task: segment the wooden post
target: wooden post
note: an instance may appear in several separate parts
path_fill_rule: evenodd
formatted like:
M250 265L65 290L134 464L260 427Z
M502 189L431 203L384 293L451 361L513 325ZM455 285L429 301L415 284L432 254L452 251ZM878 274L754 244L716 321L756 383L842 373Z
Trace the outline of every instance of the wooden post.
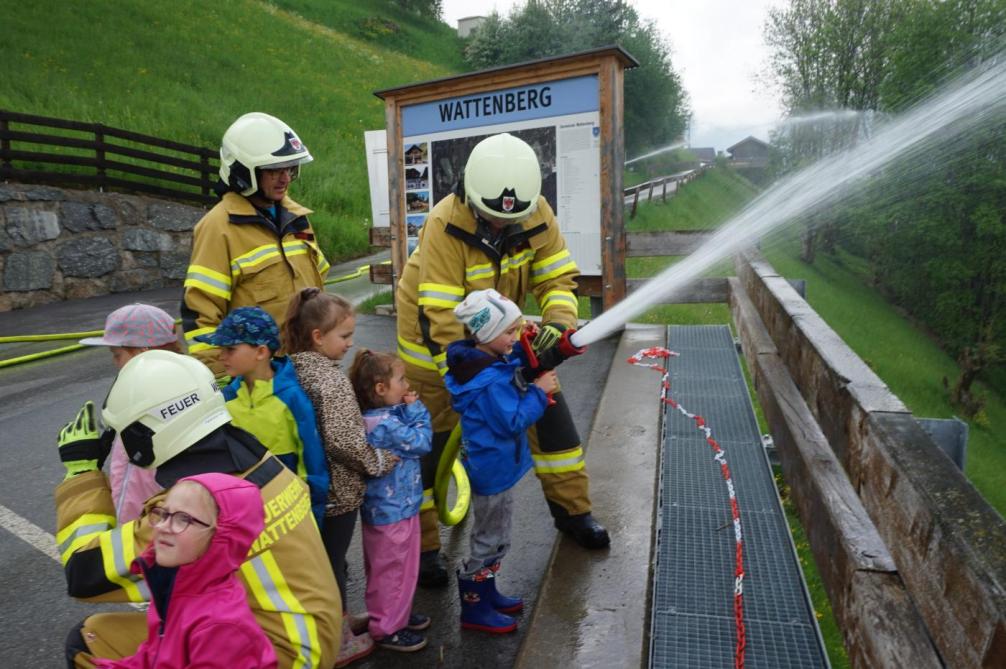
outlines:
M9 154L11 149L10 140L6 136L6 134L9 130L9 121L5 118L0 118L0 131L3 135L0 139L0 156L2 156L2 168L9 171L12 167Z
M107 176L105 166L106 157L104 144L105 138L103 128L100 124L94 126L95 144L96 142L95 151L97 165L98 187L98 191L104 191L107 186Z
M385 118L387 137L388 180L389 198L389 217L391 240L392 275L391 280L393 294L396 289L398 279L404 269L407 258L407 229L405 217L405 189L404 158L401 131L401 116L400 107L395 98L386 99L385 108Z
M201 176L204 181L204 184L201 189L201 193L206 197L210 197L210 186L212 182L212 178L210 170L209 157L202 153L200 160L201 168L202 172Z
M630 212L630 219L634 219L636 215L638 204L640 186L637 186L634 191L633 201L632 206Z
M602 59L599 65L601 144L601 238L603 306L608 310L626 296L623 174L625 157L623 128L624 116L624 61L614 55L608 55Z
M663 203L666 203L667 193L667 186L670 179L669 177L665 177L662 181L663 188L662 191L662 199Z

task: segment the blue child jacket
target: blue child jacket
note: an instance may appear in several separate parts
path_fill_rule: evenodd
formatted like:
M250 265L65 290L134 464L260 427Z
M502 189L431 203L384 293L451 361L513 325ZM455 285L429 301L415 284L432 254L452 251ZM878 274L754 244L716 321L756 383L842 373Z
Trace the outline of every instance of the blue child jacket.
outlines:
M388 450L401 458L399 464L384 476L367 479L365 494L361 510L362 521L370 525L387 525L411 518L419 512L423 494L420 463L420 457L431 452L432 444L432 426L429 412L422 402L418 400L412 403L369 409L362 413L367 432L367 441L374 448Z
M249 400L247 391L242 392L243 377L234 378L222 391L232 415L241 417L235 424L256 436L268 447L271 442L281 438L301 443L289 443L276 458L306 481L310 492L313 515L320 526L324 518L330 480L328 464L322 442L318 432L314 408L298 381L293 364L288 357L276 357L270 363L274 373L271 397L278 401L263 401L254 406L237 406L231 402L242 396L244 402ZM290 425L289 421L273 413L285 413L292 417L297 434L281 435L276 433L277 425ZM272 434L260 434L267 430Z
M542 417L547 405L547 398L544 392L534 384L524 383L520 370L526 364L518 352L505 358L493 356L475 348L475 341L470 339L452 342L447 349L448 372L444 379L451 396L453 408L461 415L462 437L462 460L468 474L473 492L482 495L496 494L511 488L533 466L526 431Z

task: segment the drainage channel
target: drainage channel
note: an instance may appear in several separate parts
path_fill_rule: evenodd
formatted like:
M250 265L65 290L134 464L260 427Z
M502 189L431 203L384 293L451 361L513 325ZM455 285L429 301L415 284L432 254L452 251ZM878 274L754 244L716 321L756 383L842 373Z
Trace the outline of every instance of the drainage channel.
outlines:
M724 452L736 491L743 535L743 625L746 641L743 656L743 667L772 669L830 667L765 452L731 332L727 326L669 326L667 347L681 355L669 361L670 396L689 412L701 415ZM735 667L738 628L734 606L736 540L726 482L706 438L693 421L668 405L665 409L657 526L656 565L653 586L649 656L651 667Z

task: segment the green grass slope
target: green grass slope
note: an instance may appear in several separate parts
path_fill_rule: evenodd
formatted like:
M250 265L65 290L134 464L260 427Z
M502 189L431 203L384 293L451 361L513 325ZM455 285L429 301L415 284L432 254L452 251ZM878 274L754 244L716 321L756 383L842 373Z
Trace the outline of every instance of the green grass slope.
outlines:
M316 158L292 189L292 197L316 211L313 220L327 254L336 260L365 252L370 211L363 131L384 128L383 103L371 94L374 90L453 74L461 70L461 42L449 27L434 20L404 14L388 0L289 0L273 3L243 0L208 3L183 0L168 2L71 2L40 0L29 3L0 0L0 16L4 16L0 49L0 107L15 111L105 124L194 145L217 147L228 124L247 111L263 111L277 116L295 128Z
M667 230L711 230L722 224L757 195L757 189L734 170L724 167L715 167L707 170L699 177L685 186L665 203L659 197L650 203L639 204L635 219L629 219L626 212L626 228L629 232ZM685 325L730 323L729 307L724 304L683 304L653 307L636 320L647 323L669 323ZM638 257L627 259L626 275L631 278L651 278L681 258L676 256ZM731 261L725 261L710 269L706 276L728 276L733 274Z

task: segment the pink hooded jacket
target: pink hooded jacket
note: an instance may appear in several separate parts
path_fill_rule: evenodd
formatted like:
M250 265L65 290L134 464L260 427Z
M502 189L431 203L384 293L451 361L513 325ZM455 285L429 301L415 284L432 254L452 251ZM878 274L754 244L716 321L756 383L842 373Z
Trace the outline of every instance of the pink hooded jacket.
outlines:
M269 640L255 619L247 602L247 593L235 573L245 559L252 543L264 529L264 512L260 491L254 484L226 474L207 473L180 479L197 482L210 491L219 509L216 531L206 552L196 561L174 568L164 568L156 565L153 544L132 565L134 573L143 573L152 593L152 601L147 613L148 637L133 656L117 661L99 660L96 666L111 669L276 669L277 658Z

